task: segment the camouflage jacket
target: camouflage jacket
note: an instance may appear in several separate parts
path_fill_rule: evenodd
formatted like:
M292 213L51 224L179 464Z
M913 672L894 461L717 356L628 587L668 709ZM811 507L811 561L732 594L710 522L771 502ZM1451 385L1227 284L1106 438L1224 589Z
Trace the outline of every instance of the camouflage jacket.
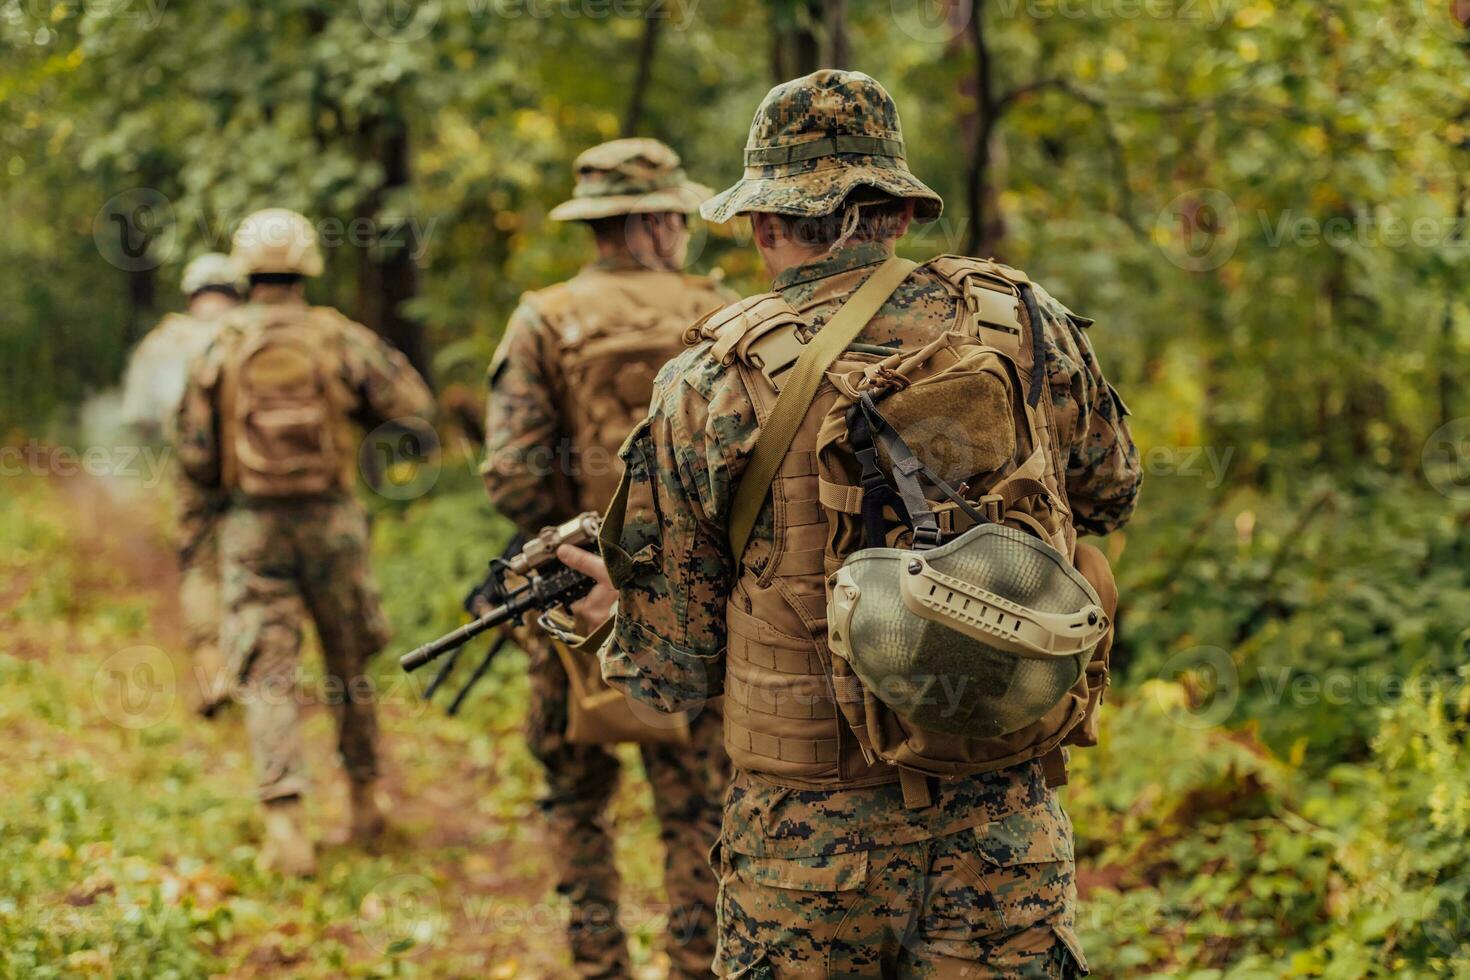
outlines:
M620 586L619 612L612 640L602 650L604 677L634 697L667 711L679 710L723 693L727 597L738 572L726 538L730 505L760 431L752 402L737 373L711 358L707 341L688 350L659 375L649 417L621 450L630 483L621 547L634 559L631 574ZM1067 492L1078 530L1102 535L1124 524L1132 512L1141 479L1137 451L1125 422L1126 409L1101 372L1082 321L1037 288L1037 301L1052 304L1059 324L1046 326L1046 359L1058 436L1068 447ZM866 816L862 828L844 833L843 848L881 846L960 828L942 828L904 811L897 788L791 793L747 774L737 781L726 820L736 849L750 854L783 849L767 837L783 826L790 830L789 848L812 836L799 817L777 821L769 815L777 800L816 813L834 809ZM877 243L845 247L780 275L773 287L818 328L890 253ZM863 344L917 346L959 322L964 308L932 271L920 269L894 294L857 339ZM995 774L945 783L936 798L936 810L957 815L993 809ZM752 538L773 538L772 509L768 499Z
M620 263L598 262L585 267L574 279L526 295L513 313L489 370L486 421L486 457L481 469L490 497L497 509L528 534L587 509L603 510L622 471L615 453L635 424L645 415L656 371L684 349L683 333L696 320L735 299L711 279Z
M431 420L435 409L434 397L421 377L401 353L367 327L350 320L334 309L308 306L300 302L301 315L319 318L331 328L342 386L356 401L347 407L351 421L367 430L395 419L410 417ZM221 451L219 405L219 383L221 374L252 331L257 330L266 304L251 303L232 310L222 318L218 336L191 366L190 377L177 415L178 455L181 470L189 483L206 492L219 489L221 478Z
M185 389L191 364L208 346L218 332L222 317L205 318L185 313L170 313L144 337L130 357L124 383L122 411L124 421L147 435L171 439L176 414Z

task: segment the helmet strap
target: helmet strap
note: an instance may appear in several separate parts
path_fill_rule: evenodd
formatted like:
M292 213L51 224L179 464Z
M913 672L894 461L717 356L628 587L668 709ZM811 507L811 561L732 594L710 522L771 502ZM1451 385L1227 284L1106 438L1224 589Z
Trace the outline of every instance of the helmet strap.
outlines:
M871 393L865 391L860 396L858 406L868 425L893 463L891 474L894 486L907 512L907 522L912 532L914 550L923 551L937 546L943 541L938 519L922 490L921 476L964 511L976 524L987 523L986 517L917 457L898 433L877 408ZM872 530L867 524L868 507L864 497L865 534Z

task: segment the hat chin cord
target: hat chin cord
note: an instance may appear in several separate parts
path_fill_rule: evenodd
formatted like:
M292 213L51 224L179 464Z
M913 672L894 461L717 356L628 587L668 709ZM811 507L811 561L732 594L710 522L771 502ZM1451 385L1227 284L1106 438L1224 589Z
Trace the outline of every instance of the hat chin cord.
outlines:
M858 229L861 216L862 203L858 202L849 202L844 210L843 221L840 234L828 249L829 252L834 251L846 245Z

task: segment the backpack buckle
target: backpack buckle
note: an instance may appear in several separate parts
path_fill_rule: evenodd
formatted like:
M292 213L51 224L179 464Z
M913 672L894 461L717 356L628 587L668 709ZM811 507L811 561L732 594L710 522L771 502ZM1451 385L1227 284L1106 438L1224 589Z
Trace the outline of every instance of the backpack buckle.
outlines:
M1022 327L1018 314L1019 301L1014 288L1001 282L992 282L978 275L969 277L966 283L966 295L975 320L979 339L1015 358L1022 347Z
M912 528L911 543L911 549L915 551L927 551L938 547L943 541L943 535L936 521L931 523L922 521Z
M1001 524L1004 520L1004 497L1000 494L988 494L978 499L975 503L990 523Z
M781 382L797 361L806 345L798 338L796 326L772 330L750 343L746 351L746 357L753 367L758 369L776 391L780 392Z

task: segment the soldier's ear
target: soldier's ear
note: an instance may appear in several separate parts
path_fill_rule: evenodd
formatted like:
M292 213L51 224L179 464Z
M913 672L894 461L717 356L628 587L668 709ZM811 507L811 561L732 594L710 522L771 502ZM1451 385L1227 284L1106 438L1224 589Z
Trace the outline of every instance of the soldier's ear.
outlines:
M774 215L761 212L754 212L749 215L753 238L758 246L767 249L775 248L782 237L783 227Z
M903 238L906 234L910 226L916 210L916 201L913 199L907 199L904 203L906 205L901 223L895 236L895 240Z

